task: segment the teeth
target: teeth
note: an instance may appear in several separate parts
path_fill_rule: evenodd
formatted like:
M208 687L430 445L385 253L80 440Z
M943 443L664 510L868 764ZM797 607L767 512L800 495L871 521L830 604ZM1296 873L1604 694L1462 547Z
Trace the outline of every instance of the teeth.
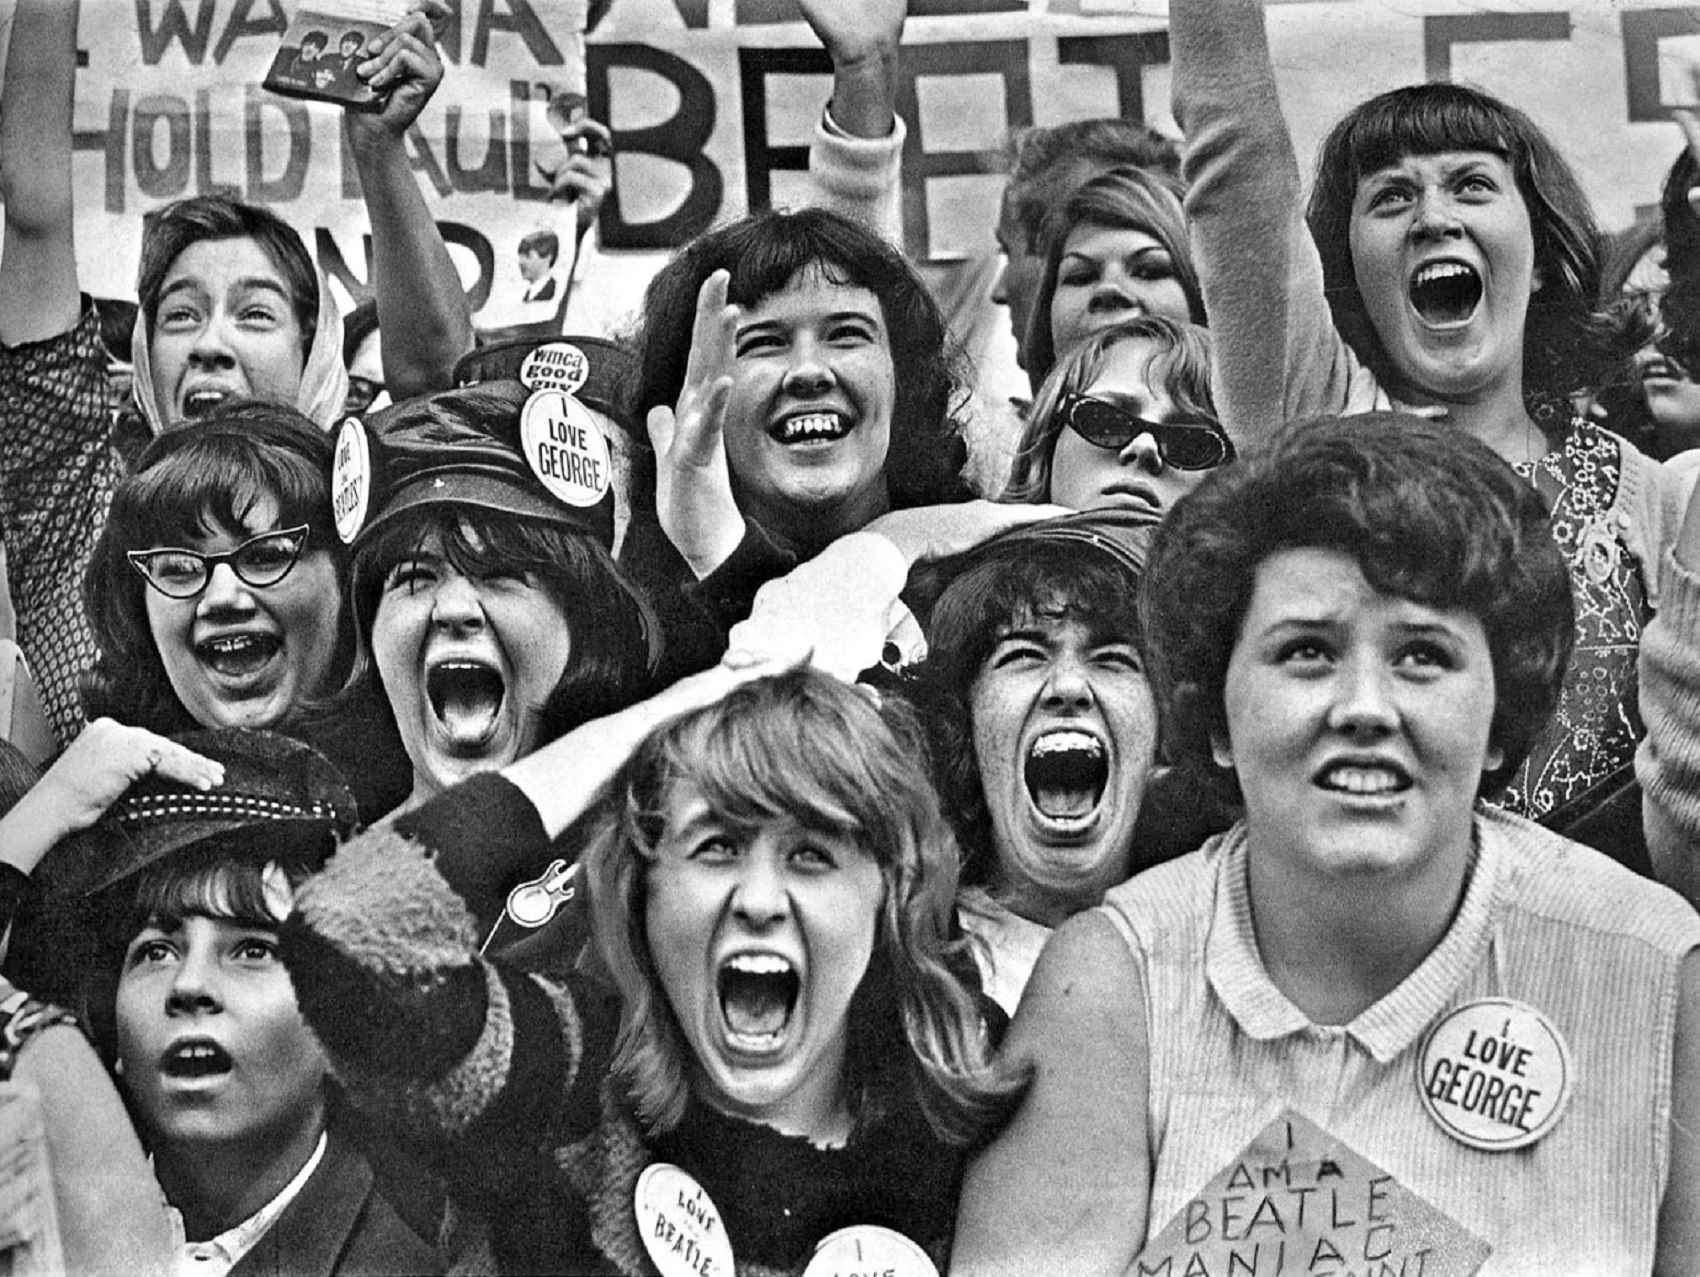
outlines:
M1342 766L1331 769L1324 777L1324 783L1333 788L1340 789L1352 794L1369 795L1394 792L1405 787L1402 778L1390 770L1378 767L1356 766Z
M784 975L792 969L788 961L776 955L756 954L739 954L729 959L727 965L729 969L756 975Z
M1420 269L1414 281L1418 284L1428 284L1445 278L1468 277L1476 274L1472 269L1459 263L1449 262L1442 262L1428 265Z
M778 432L778 439L784 443L835 439L843 436L847 431L842 418L836 413L812 413L789 418L781 423Z
M1102 744L1094 737L1084 732L1069 730L1064 730L1047 734L1039 739L1032 748L1032 757L1038 757L1045 754L1064 751L1080 751L1101 755L1103 751Z
M185 412L192 416L204 414L217 406L229 398L229 392L221 390L196 390L185 397Z

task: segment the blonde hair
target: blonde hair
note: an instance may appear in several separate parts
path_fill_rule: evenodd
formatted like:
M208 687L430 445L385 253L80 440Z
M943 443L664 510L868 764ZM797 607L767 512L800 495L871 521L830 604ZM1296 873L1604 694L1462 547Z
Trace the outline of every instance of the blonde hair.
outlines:
M847 1083L862 1093L864 1110L889 1104L907 1087L940 1138L967 1144L1002 1117L1024 1083L992 1062L977 1000L951 970L970 961L962 942L951 937L959 863L957 846L927 777L921 733L904 705L877 706L860 691L824 674L804 670L744 684L717 704L695 711L651 734L612 782L611 799L596 816L582 861L598 950L622 1001L621 1023L612 1072L650 1133L669 1131L682 1118L688 1098L688 1046L659 982L646 935L647 870L665 830L670 797L682 785L691 787L732 829L756 828L781 818L855 840L878 864L886 889L878 917L873 957L853 997Z

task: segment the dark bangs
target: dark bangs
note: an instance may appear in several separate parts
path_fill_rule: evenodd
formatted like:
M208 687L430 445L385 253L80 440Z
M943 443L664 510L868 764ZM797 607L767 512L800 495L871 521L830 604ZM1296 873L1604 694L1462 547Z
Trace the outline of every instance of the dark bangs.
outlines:
M326 433L293 409L267 402L251 401L226 406L213 415L158 437L142 454L134 474L115 493L110 520L123 549L143 549L212 534L220 526L240 535L254 506L269 498L278 505L278 527L312 525L311 548L338 551L340 543L331 526L328 476L333 447Z
M150 865L132 879L113 888L115 894L130 893L127 903L112 915L122 920L121 934L113 937L125 946L146 925L170 926L192 916L229 920L245 926L275 930L279 924L265 903L264 872L269 863L281 866L292 888L299 887L335 848L335 836L322 826L309 827L259 824L211 837Z
M1332 168L1329 176L1345 182L1354 190L1362 178L1412 155L1428 155L1457 150L1489 151L1520 168L1527 150L1509 127L1508 114L1520 112L1468 88L1452 84L1434 83L1397 88L1364 102L1339 123L1325 144ZM1535 127L1524 118L1525 129Z

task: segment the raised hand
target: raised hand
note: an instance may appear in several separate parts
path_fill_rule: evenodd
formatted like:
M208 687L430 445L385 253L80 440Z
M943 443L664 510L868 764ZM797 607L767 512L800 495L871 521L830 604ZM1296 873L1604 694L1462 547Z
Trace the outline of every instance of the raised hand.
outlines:
M346 123L354 139L363 131L378 129L399 140L414 123L444 78L444 67L436 46L436 30L450 15L445 0L422 0L391 28L372 37L362 51L363 59L354 69L363 81L384 100L380 112L346 111Z
M700 581L729 557L744 536L745 522L733 496L723 434L724 421L733 378L734 345L738 308L727 303L728 273L720 269L711 274L700 289L685 380L675 407L656 406L648 414L647 427L657 464L657 516L663 530Z
M833 120L849 134L868 138L888 136L894 126L899 44L907 12L907 0L798 0L805 17L833 61L834 86L830 107Z

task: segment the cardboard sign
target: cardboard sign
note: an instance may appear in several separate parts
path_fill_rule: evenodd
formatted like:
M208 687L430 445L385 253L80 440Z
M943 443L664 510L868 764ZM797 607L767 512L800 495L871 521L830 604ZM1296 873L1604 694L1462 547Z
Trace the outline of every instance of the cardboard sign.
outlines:
M892 1229L874 1225L857 1225L837 1230L821 1240L802 1277L938 1277L938 1270L924 1249L909 1237Z
M523 408L521 420L522 448L533 473L556 498L575 508L595 507L609 491L613 477L607 442L591 412L571 394L553 388L534 391Z
M643 1170L636 1185L634 1207L642 1240L650 1258L663 1277L734 1277L734 1259L732 1249L717 1207L699 1183L683 1169L669 1163L655 1163Z
M1488 1243L1417 1195L1367 1159L1290 1108L1267 1126L1162 1229L1128 1271L1130 1277L1274 1277L1278 1274L1304 1274L1308 1277L1354 1277L1366 1273L1403 1273L1428 1277L1473 1277L1492 1251Z
M331 483L334 524L339 537L345 544L352 544L365 522L370 498L372 471L369 446L363 424L358 417L348 417L342 422L337 435Z
M579 347L567 342L549 342L531 351L522 362L517 379L528 389L533 391L552 388L575 394L588 380L590 368L588 358Z
M1455 1009L1430 1030L1419 1053L1417 1082L1425 1107L1442 1129L1465 1145L1486 1151L1515 1150L1532 1144L1547 1134L1560 1120L1574 1086L1575 1071L1567 1043L1552 1022L1533 1006L1510 999L1481 999Z

